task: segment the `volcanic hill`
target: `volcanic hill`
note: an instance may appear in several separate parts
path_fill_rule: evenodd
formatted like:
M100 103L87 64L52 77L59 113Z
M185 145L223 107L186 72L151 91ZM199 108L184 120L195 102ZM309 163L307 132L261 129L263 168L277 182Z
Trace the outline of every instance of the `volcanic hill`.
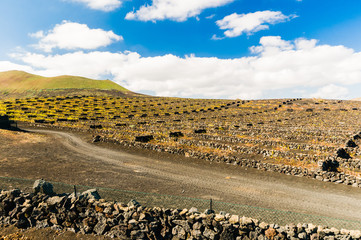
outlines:
M54 77L44 77L21 71L7 71L5 72L0 72L0 99L35 97L65 96L84 95L109 96L125 97L138 96L142 95L132 92L110 80L97 80L76 76L70 76L66 75Z

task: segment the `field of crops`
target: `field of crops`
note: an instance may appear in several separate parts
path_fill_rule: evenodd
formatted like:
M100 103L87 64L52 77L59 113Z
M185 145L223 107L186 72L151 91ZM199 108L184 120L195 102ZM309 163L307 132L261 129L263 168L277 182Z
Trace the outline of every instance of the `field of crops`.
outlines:
M145 97L121 98L81 96L69 97L34 98L10 100L0 102L0 115L8 115L11 120L45 126L60 128L69 128L92 132L95 141L107 141L125 145L142 147L154 150L182 154L188 157L195 157L213 161L222 161L235 164L241 160L279 164L283 164L311 169L316 169L318 161L323 161L331 157L342 159L340 168L344 171L357 175L361 167L358 134L361 130L361 103L354 101L322 100L318 99L284 99L247 101L239 100L217 100ZM343 156L336 152L341 148L345 150ZM345 145L351 139L354 145Z

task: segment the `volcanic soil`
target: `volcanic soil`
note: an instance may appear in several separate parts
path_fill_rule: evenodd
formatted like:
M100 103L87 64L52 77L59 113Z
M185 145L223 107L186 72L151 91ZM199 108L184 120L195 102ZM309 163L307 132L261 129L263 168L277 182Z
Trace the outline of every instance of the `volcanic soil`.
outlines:
M74 185L82 185L171 195L206 199L210 198L226 202L282 210L361 221L361 204L359 200L361 196L361 190L349 186L332 184L306 178L294 177L272 172L267 172L219 163L214 163L170 154L131 148L127 149L116 145L105 143L91 144L92 136L84 133L79 133L49 130L37 130L28 128L26 132L0 130L0 172L3 177L13 177L29 179L42 179Z

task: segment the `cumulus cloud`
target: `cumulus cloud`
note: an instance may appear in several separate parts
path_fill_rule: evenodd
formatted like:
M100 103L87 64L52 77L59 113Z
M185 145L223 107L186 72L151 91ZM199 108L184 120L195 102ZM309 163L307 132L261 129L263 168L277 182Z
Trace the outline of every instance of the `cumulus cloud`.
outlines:
M86 24L82 24L74 22L67 21L63 21L61 24L57 24L54 28L46 33L42 31L30 34L30 36L36 38L40 39L38 44L34 46L46 52L51 52L55 48L71 50L78 49L95 49L106 46L114 42L123 40L122 36L117 35L112 31L106 31L102 29L90 29Z
M271 55L280 51L288 50L292 50L295 46L289 41L282 40L280 36L268 36L266 37L262 37L260 40L260 45L258 46L254 46L250 47L251 52L256 54L259 53ZM297 40L295 45L298 46L298 42L302 41L301 40ZM312 41L307 41L305 42L309 43Z
M269 25L278 23L290 20L290 19L296 17L293 15L287 16L283 14L279 11L270 11L259 11L252 13L244 14L240 14L234 13L223 18L223 19L216 21L216 23L220 29L225 30L224 35L227 37L236 37L241 35L245 33L245 34L249 35L259 31L269 29Z
M25 65L13 63L9 61L0 61L0 72L12 70L16 70L30 72L34 72L34 69L32 67Z
M213 8L225 5L234 1L234 0L177 0L152 0L152 5L143 5L139 10L128 13L125 18L129 20L152 21L169 19L181 22L186 20L191 17L194 17L198 15L205 9L209 8Z
M81 3L86 5L87 7L95 10L99 10L107 12L112 11L120 7L122 3L122 1L118 0L71 0L69 1Z
M60 55L49 55L30 53L22 53L12 56L37 70L39 75L52 76L66 74L79 75L94 78L100 78L105 75L112 75L114 81L134 91L151 91L161 96L199 97L214 98L240 98L247 99L262 98L267 92L267 96L272 96L272 91L294 91L298 89L320 89L312 96L330 97L334 98L346 95L348 86L361 82L361 54L343 46L319 45L316 40L298 39L294 41L286 41L277 36L270 36L260 38L260 45L252 48L255 52L254 56L243 57L231 59L221 59L214 57L197 57L193 55L181 57L170 54L153 57L143 57L135 52L119 52L115 53L95 51L86 53L81 51ZM309 97L310 93L305 93L302 97Z
M318 91L310 95L310 97L320 98L331 99L338 99L347 97L347 95L349 92L349 90L347 88L339 86L332 84L330 84L318 89Z

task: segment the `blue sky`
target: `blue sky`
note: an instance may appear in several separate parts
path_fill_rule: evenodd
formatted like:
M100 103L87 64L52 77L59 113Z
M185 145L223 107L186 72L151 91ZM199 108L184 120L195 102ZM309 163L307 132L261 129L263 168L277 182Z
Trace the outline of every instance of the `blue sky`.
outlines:
M69 74L101 79L108 78L134 91L163 96L170 96L204 98L241 98L246 99L296 97L314 97L352 99L361 96L361 1L357 0L341 1L327 0L197 0L35 0L1 0L0 5L0 71L18 69L46 76Z

